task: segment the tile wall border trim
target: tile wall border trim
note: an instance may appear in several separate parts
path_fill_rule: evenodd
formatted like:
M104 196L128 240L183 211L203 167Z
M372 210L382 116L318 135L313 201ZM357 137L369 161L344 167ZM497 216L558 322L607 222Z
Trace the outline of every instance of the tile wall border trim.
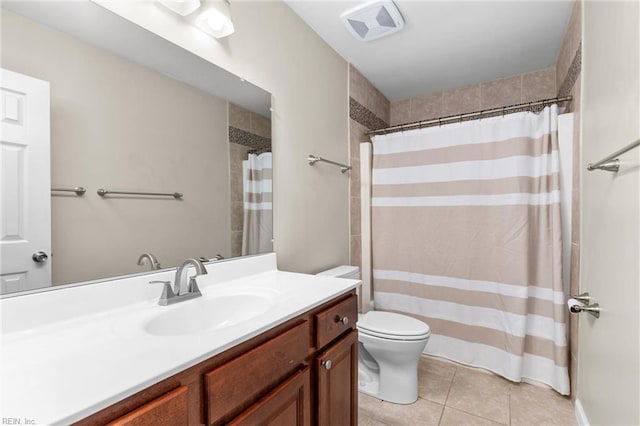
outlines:
M581 65L582 47L582 43L580 43L577 48L570 66L558 92L559 97L569 96L581 72Z
M366 107L361 104L352 97L350 95L349 100L349 112L350 118L354 120L360 124L366 127L370 130L374 130L384 128L390 126L385 121L377 116L370 110Z
M228 127L229 133L229 142L239 144L250 148L257 149L271 149L271 139L231 126Z

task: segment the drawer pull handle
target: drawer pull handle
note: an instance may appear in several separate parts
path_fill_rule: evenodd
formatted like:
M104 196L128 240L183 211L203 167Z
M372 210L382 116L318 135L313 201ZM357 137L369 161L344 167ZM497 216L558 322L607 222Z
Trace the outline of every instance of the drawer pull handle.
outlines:
M332 366L332 362L329 358L329 360L325 360L321 362L321 364L326 370L330 370Z
M348 325L349 323L349 319L347 316L341 317L337 315L335 318L335 322L337 323L341 323L344 325Z

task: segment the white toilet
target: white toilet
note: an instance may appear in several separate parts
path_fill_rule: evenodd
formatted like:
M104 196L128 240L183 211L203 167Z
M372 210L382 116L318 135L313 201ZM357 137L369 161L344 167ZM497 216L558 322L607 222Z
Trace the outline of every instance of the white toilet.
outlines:
M359 358L358 369L359 391L385 401L401 404L409 404L415 402L418 397L418 363L420 355L425 347L430 336L430 330L427 324L414 318L395 313L376 311L371 311L365 314L360 315L357 323L359 346ZM317 275L328 275L341 278L360 279L358 266L340 266L323 272Z

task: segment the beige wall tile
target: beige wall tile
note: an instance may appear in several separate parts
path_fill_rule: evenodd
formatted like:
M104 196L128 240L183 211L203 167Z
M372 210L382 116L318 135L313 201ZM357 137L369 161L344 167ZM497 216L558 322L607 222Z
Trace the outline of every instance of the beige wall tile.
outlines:
M360 235L351 236L351 246L350 261L350 265L361 267L361 239Z
M360 196L360 159L351 159L350 164L352 168L349 172L350 178L350 195L354 197Z
M351 210L351 218L350 227L352 236L357 235L361 235L361 217L360 210L361 206L360 197L359 196L355 197L351 197L351 202L350 206Z
M247 152L250 148L234 143L229 143L229 156L230 178L230 197L231 201L243 201L242 165L242 161L247 158Z
M563 40L556 62L556 86L559 90L566 76L577 49L581 42L582 33L582 1L578 0L574 0L574 6Z
M520 75L515 76L480 84L481 94L481 109L488 109L511 105L520 103L522 98L522 76Z
M572 58L570 55L569 48L563 45L559 55L556 62L556 86L559 90L567 75L568 70L571 63Z
M266 138L271 139L271 120L258 114L251 112L250 115L251 124L250 125L250 132L255 134Z
M370 137L364 134L368 129L364 126L356 121L350 118L350 159L355 161L360 158L360 142L370 142Z
M511 426L550 425L558 425L569 426L576 425L573 407L570 399L560 395L552 389L536 386L525 383L512 385L510 402L511 406Z
M390 125L394 125L406 123L411 121L411 98L402 100L391 102L390 107Z
M390 118L390 103L382 93L374 86L352 65L350 65L350 80L349 95L372 112L378 117L388 123Z
M457 368L455 376L449 394L446 405L502 424L508 424L509 420L509 382L496 375L477 370L462 368Z
M554 98L557 92L556 85L556 77L555 66L546 69L524 74L522 76L522 93L521 102L527 102L545 99Z
M251 131L251 125L250 112L247 110L231 103L229 103L229 112L228 110L229 118L229 126L235 127L249 132Z
M473 85L443 92L442 101L442 110L440 116L445 116L476 111L480 109L481 103L481 98L480 85Z
M241 231L232 231L231 234L231 257L235 257L243 255L242 254L242 244L243 232Z
M486 419L457 410L450 407L445 407L439 426L496 426L501 424Z
M394 125L440 117L478 111L484 109L506 106L524 102L555 97L557 92L555 76L556 72L555 65L548 68L528 73L497 80L450 90L443 92L391 102L390 112L391 116L390 124Z
M410 117L409 121L420 121L440 117L442 112L443 104L443 93L439 92L434 94L411 98Z
M241 201L235 201L231 203L231 231L243 231L244 213L244 203Z

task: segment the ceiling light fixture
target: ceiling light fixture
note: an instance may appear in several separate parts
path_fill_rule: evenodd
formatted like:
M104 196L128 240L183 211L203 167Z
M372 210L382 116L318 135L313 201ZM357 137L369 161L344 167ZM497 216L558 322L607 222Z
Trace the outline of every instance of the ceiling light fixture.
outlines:
M164 6L176 13L182 16L186 16L192 13L199 8L201 4L200 0L157 0Z
M231 16L228 0L190 0L158 0L158 2L174 12L184 17L188 22L209 35L216 38L222 38L234 33L234 27ZM200 8L199 13L193 13Z

